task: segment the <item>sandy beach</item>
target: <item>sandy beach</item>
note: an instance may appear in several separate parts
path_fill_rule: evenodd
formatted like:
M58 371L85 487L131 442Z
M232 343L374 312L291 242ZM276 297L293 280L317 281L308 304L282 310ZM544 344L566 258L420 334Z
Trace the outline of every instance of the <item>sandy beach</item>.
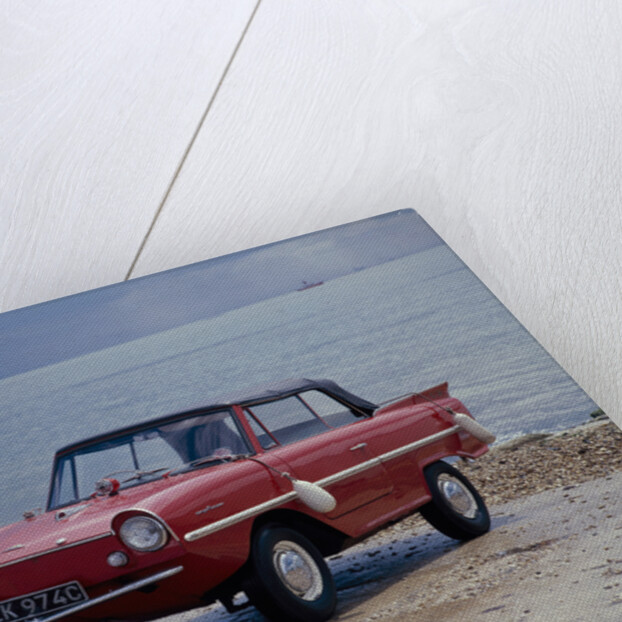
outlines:
M474 618L488 621L525 620L619 621L622 617L622 500L618 492L622 487L622 432L604 416L561 433L528 435L495 447L477 462L458 464L483 494L492 512L492 530L484 536L466 543L455 542L432 529L416 514L329 560L340 593L335 621L366 622L374 620L461 621ZM264 618L251 607L231 616L218 604L207 608L164 619L168 622L222 622L260 622Z

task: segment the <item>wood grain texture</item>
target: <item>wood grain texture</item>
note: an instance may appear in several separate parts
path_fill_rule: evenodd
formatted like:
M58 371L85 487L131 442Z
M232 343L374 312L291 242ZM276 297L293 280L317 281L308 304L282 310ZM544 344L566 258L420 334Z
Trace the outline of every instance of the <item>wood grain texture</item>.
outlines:
M71 2L3 3L0 9L0 289L0 310L6 310L122 280L130 265L255 6L255 0L239 0L234 3L188 1L182 3L140 0L132 3L116 1L81 3Z
M620 163L622 131L620 34L620 8L615 0L552 2L503 2L460 0L448 3L382 0L302 3L265 0L136 267L137 276L395 209L415 207L556 358L617 421L622 423L621 256Z

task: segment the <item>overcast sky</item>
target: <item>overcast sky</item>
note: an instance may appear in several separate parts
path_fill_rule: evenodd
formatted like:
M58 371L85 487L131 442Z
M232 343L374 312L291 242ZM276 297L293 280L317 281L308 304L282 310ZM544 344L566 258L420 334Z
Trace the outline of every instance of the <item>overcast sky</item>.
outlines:
M402 210L229 255L9 312L0 315L0 378L9 376L219 314L294 290L302 286L303 280L309 282L325 281L436 246L443 242L413 210Z

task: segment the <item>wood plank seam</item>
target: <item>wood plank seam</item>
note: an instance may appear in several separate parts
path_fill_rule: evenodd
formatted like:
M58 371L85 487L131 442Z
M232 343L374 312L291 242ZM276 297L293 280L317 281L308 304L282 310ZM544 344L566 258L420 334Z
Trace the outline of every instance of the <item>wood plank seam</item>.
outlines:
M125 282L130 279L140 257L160 215L175 183L200 132L206 118L209 113L242 44L258 10L262 0L257 0L257 2L224 70L222 75L210 99L184 152L160 203L155 213L151 223L142 241L124 279Z

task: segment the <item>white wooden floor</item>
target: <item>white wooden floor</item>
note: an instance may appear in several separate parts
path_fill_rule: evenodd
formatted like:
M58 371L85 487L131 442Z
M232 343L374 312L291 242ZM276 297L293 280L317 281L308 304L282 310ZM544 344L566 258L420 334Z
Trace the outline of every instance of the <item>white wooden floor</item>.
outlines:
M622 161L622 18L618 0L586 0L499 2L488 0L344 0L340 1L238 0L49 1L38 3L0 2L0 311L8 310L400 208L415 208L606 411L622 423L622 200L620 172Z

